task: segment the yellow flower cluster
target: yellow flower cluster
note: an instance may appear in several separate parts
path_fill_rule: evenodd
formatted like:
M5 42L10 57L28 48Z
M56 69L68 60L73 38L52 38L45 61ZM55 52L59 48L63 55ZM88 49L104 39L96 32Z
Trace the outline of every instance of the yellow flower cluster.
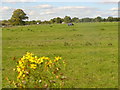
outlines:
M29 75L30 71L30 70L34 70L37 69L38 66L42 65L42 63L45 63L45 67L48 67L46 66L51 67L52 66L54 62L59 62L57 61L61 59L61 57L57 56L59 57L54 57L56 58L52 61L49 57L42 56L44 57L38 57L36 56L32 53L27 52L21 59L20 57L20 61L19 59L17 67L18 77L17 75L18 81L20 79L24 80L23 79Z

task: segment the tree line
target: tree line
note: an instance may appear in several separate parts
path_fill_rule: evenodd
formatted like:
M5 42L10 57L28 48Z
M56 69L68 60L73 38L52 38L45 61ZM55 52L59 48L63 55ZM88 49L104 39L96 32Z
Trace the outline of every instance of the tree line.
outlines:
M99 16L95 18L88 18L90 17L83 18L79 19L81 18L75 17L71 18L70 16L66 16L63 18L58 17L54 18L51 19L47 21L45 20L46 21L37 20L27 21L28 17L29 18L26 14L22 9L18 9L14 11L13 14L9 20L4 20L0 21L1 25L5 26L12 25L12 26L17 25L27 25L42 24L50 24L59 23L57 24L66 23L74 23L89 22L119 22L120 21L120 17L112 17L110 16L106 18L103 18Z

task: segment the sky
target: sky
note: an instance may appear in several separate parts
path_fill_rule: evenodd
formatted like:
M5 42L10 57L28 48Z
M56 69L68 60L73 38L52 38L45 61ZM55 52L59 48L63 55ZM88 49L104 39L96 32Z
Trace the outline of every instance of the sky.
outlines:
M85 0L87 1L83 0L3 0L1 4L0 5L0 20L7 20L11 18L13 11L17 9L21 9L26 13L29 18L28 20L39 20L43 21L45 20L49 20L53 18L58 17L64 18L66 16L82 18L91 17L89 18L94 18L98 16L105 18L109 16L118 17L118 10L119 12L118 4L119 0Z

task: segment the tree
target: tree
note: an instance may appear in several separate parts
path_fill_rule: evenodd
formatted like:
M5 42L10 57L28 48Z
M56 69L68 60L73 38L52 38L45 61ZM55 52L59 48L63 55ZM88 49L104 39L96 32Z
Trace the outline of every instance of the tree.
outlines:
M84 18L83 17L82 22L91 22L93 20L90 18Z
M111 22L113 21L113 17L110 16L106 19Z
M37 22L36 20L37 24L41 24L41 20L37 20Z
M54 18L50 20L51 23L55 23L55 18Z
M64 19L65 24L66 23L70 23L72 21L70 16L65 16Z
M105 22L106 22L106 19L104 17L102 21Z
M101 22L102 20L103 19L99 16L95 18L96 23L97 22Z
M56 23L62 23L62 19L59 17L58 16L55 20Z
M79 18L75 17L73 19L72 17L72 22L78 23L79 22L80 22Z
M14 11L12 16L10 20L10 23L13 25L24 25L25 24L24 20L28 19L28 15L27 17L26 15L22 9L18 9Z
M10 25L9 21L8 20L5 20L1 21L1 23L2 26L6 26Z

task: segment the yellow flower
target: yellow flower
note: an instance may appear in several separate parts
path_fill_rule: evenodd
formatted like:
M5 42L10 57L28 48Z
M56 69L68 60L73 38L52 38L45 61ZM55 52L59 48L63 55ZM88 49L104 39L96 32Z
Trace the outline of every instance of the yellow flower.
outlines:
M56 56L54 61L56 62L62 58L58 56L57 58Z
M51 59L47 57L43 58L46 60L50 60Z
M43 59L41 59L41 64L43 61Z
M30 62L35 62L35 60L33 59L29 59Z
M56 60L60 60L62 58L58 56L59 57L55 57Z
M35 56L35 60L36 59L39 57Z
M30 64L30 68L35 69L37 68L37 65L35 64Z
M52 65L52 61L51 60L45 64L47 64L47 66L51 67Z
M24 55L21 59L21 60L25 60L26 58Z
M35 54L27 52L26 56L27 55L33 56Z
M26 67L22 64L20 64L19 67L24 68Z
M43 59L39 58L40 59L37 59L35 63L39 64L43 62Z
M22 61L21 60L17 61L20 63L18 64L22 64Z
M30 56L26 56L26 59L30 59L32 57Z
M18 79L22 76L23 72L21 71L20 70L18 77L17 76Z
M23 74L22 76L24 79L25 75L25 74Z
M18 67L17 70L19 73L21 71L20 67Z

